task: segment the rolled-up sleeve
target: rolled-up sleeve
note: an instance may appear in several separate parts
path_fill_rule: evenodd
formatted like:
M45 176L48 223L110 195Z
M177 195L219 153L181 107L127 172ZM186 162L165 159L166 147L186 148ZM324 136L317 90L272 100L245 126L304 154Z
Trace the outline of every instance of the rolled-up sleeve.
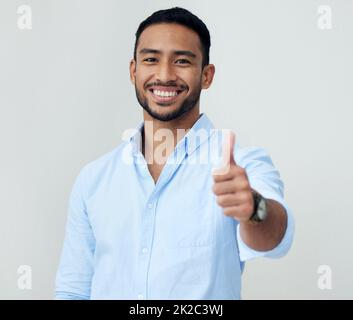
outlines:
M266 251L256 251L246 245L241 238L240 233L240 224L237 225L237 238L240 260L244 261L259 257L279 258L285 255L289 250L293 242L294 230L294 220L292 212L284 200L284 186L279 173L274 166L270 157L263 148L252 147L239 150L234 154L239 156L239 165L245 168L251 187L258 192L265 198L274 200L280 203L285 209L287 216L287 225L285 234L279 244L273 249Z
M80 172L75 181L70 195L68 213L64 243L62 250L60 261L56 277L55 299L81 299L90 299L91 281L93 273L93 259L95 247L95 240L86 210L85 202L87 185L87 169L85 166Z

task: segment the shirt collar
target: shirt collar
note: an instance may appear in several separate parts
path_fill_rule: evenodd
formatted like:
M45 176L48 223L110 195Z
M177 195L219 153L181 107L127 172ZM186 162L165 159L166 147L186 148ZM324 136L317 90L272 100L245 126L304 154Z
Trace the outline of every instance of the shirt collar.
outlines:
M210 137L214 132L214 125L205 113L201 113L198 119L193 126L177 144L176 149L183 151L189 156L203 143L210 138ZM141 151L142 133L142 129L144 125L143 120L134 130L130 136L129 140L132 146L132 153L136 154Z

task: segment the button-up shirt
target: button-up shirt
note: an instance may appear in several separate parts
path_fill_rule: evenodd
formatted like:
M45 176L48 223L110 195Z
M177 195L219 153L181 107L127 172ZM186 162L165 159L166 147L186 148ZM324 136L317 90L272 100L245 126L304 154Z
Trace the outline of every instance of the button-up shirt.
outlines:
M56 279L55 299L241 299L241 277L245 261L257 257L277 258L286 254L291 246L294 230L293 215L284 200L283 185L279 174L265 149L256 147L242 147L236 142L234 148L234 157L237 164L245 169L252 188L266 198L275 200L284 206L287 216L287 225L284 237L276 247L268 251L256 251L246 245L241 238L238 221L224 214L212 191L213 180L212 171L222 154L222 130L216 130L206 114L202 114L193 126L178 142L166 162L156 183L150 174L146 160L141 151L141 133L143 122L134 130L115 149L84 166L77 176L70 195L65 238Z

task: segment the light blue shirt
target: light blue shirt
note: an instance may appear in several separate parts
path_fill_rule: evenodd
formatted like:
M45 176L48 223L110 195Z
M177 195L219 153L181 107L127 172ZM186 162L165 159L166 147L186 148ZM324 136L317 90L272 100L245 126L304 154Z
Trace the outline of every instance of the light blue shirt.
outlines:
M142 122L129 137L113 150L85 166L76 179L70 197L65 239L56 279L55 299L241 299L241 277L244 261L257 257L277 258L286 254L291 246L294 232L294 221L290 210L284 201L282 181L269 156L263 148L234 146L234 157L238 165L245 168L251 187L267 198L276 200L284 206L288 215L286 233L279 245L272 250L259 252L248 247L242 240L239 233L239 224L234 218L224 215L212 191L213 180L211 172L215 163L222 151L221 132L216 130L206 115L202 114L194 125L178 143L164 166L156 185L149 172L146 160L140 151Z

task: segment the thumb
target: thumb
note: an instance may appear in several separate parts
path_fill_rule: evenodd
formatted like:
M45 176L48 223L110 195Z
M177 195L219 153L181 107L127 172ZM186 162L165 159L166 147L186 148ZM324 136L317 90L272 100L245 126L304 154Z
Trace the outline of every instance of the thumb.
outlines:
M224 137L223 144L223 153L222 158L224 166L225 165L235 165L236 163L234 157L234 148L236 137L235 139L235 134L233 131L229 130L228 129Z

